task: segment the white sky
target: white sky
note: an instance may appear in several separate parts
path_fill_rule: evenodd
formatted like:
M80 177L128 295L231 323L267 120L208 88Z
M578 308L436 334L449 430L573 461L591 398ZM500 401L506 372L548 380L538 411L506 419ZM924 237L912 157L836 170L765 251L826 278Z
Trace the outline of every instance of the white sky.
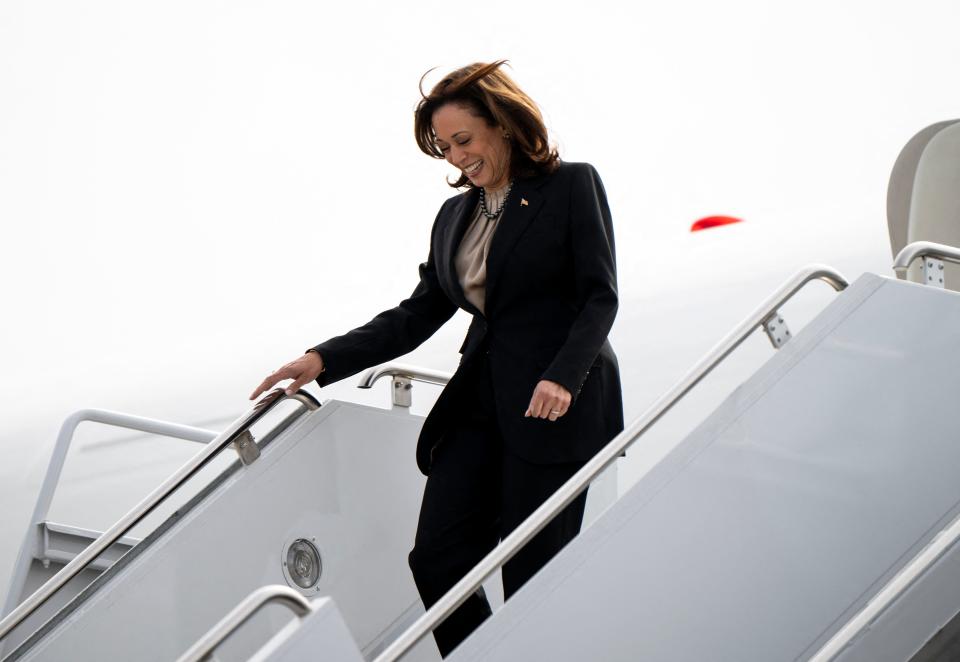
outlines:
M914 133L930 123L959 116L956 82L958 5L954 2L625 2L348 3L184 1L155 3L8 0L0 5L0 362L5 378L0 386L0 493L11 506L0 519L1 538L19 542L57 426L69 412L90 405L193 423L241 412L247 394L264 374L327 336L347 330L403 298L413 288L436 209L453 192L443 183L450 167L422 156L412 140L412 120L420 75L433 66L442 72L472 61L510 58L514 77L540 104L565 160L592 162L603 178L614 211L624 300L649 301L670 290L662 260L694 219L717 212L742 216L775 242L824 247L825 252L883 253L886 181L897 152ZM461 317L419 356L435 367L452 369L465 320ZM624 340L664 322L623 306L617 332ZM0 545L0 587L14 553ZM620 360L646 366L642 349ZM628 401L628 414L644 402Z

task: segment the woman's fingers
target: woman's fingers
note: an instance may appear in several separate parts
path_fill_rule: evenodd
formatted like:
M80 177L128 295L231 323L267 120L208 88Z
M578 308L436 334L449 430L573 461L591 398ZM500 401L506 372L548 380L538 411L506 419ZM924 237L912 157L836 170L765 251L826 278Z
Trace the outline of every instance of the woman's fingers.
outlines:
M250 396L249 400L254 400L261 394L273 387L278 382L287 377L282 375L283 367L282 369L270 374L267 378L266 377L263 381Z
M538 418L544 418L547 416L549 396L546 394L541 386L544 382L540 382L535 389L527 410L526 416Z
M250 397L251 400L255 399L281 381L291 378L299 377L300 373L291 369L291 364L288 364L267 376ZM288 395L292 394L288 391Z
M567 412L571 399L569 392L562 385L546 380L541 380L536 386L525 416L541 418L555 421Z
M256 399L259 395L268 390L281 381L287 379L294 379L292 383L286 387L285 392L288 396L293 395L296 391L307 383L317 378L324 368L322 358L316 352L308 352L303 356L285 365L267 377L250 396L251 400Z
M286 396L293 396L300 388L313 379L313 378L304 373L297 377L285 390Z
M566 405L563 403L562 398L558 396L554 396L545 403L543 410L543 417L547 418L553 422L565 414L567 409Z
M529 405L525 414L526 417L540 417L540 413L542 409L542 399L537 389L535 390Z

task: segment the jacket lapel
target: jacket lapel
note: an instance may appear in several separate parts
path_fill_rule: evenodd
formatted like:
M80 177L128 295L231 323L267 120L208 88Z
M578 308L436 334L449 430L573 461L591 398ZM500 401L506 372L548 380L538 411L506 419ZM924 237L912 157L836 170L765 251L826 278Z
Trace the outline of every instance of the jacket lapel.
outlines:
M523 234L542 206L544 197L537 189L545 180L544 176L530 179L515 181L505 209L492 238L487 258L486 271L486 301L490 302L493 296L502 267L513 247Z

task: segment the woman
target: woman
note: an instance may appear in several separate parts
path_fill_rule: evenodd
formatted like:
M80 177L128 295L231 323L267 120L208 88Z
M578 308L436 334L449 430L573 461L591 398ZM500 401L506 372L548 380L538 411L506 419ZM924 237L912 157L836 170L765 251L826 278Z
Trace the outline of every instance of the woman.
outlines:
M427 478L416 536L408 561L423 601L428 608L624 427L617 360L607 339L618 306L613 233L604 187L595 169L587 163L564 163L548 142L546 129L537 106L500 68L504 60L489 64L473 64L452 72L421 99L415 113L415 135L421 151L458 167L461 176L450 186L467 190L446 200L433 223L428 260L419 266L420 281L410 297L357 329L319 344L266 378L251 399L285 379L293 379L288 394L315 378L321 387L411 351L427 339L461 307L474 316L460 351L461 363L423 424L415 458ZM509 597L579 531L586 492L561 513L503 568L504 594ZM482 591L471 597L433 633L444 657L491 612Z

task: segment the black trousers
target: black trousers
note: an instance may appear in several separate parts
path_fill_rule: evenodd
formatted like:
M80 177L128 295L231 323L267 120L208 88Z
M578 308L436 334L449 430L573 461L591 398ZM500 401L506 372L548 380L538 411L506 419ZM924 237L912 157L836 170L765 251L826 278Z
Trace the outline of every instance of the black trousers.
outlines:
M506 451L497 426L489 368L484 355L471 370L471 384L458 406L460 415L435 450L423 497L414 547L407 558L424 605L429 608L581 467L583 463L541 465L528 462ZM515 592L579 532L586 499L586 490L559 514L502 568L504 594L507 599ZM492 613L481 589L470 597L433 632L442 657L450 652Z

